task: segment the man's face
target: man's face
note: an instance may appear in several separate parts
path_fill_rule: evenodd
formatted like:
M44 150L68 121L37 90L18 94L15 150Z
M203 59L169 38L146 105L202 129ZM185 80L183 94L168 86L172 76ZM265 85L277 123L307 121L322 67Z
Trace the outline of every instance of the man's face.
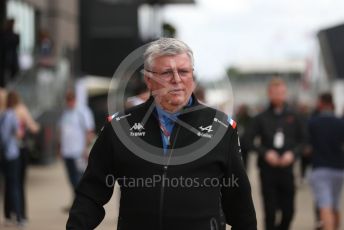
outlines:
M75 107L76 103L76 102L75 98L66 98L66 104L68 109L73 109Z
M194 89L195 85L193 77L193 68L189 56L185 53L182 54L165 56L158 57L154 59L150 70L146 70L145 77L145 81L149 90L151 91L157 102L161 107L168 111L173 112L179 110L186 105Z
M272 105L277 106L281 106L285 103L287 95L287 89L285 85L286 84L276 84L278 85L273 85L269 86L268 93L269 98Z

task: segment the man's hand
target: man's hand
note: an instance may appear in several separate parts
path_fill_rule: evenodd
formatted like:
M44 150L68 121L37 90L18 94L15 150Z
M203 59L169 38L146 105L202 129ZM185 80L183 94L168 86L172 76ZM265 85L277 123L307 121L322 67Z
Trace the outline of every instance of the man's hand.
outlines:
M291 152L293 151L288 151L284 152L280 159L280 166L282 167L286 167L292 164L293 163L295 158L293 153Z
M276 167L280 165L280 159L278 153L274 150L268 150L266 154L265 155L265 159L268 164L274 167Z

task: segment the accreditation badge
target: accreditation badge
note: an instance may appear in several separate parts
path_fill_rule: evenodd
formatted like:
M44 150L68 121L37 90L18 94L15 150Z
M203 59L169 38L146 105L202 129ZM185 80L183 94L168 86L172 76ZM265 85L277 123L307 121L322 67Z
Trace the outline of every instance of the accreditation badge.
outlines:
M277 130L277 131L274 136L273 142L273 146L277 149L279 149L283 148L285 140L283 139L285 139L284 134L282 131L283 130Z

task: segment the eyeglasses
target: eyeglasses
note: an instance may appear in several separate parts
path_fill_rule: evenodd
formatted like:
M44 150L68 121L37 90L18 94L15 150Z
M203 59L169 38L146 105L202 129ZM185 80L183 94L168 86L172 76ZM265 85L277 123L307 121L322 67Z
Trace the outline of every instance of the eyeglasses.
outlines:
M155 74L162 78L162 79L167 80L167 81L172 79L177 72L178 74L178 76L182 78L190 78L192 77L192 73L194 69L192 68L185 68L187 69L182 69L174 70L170 69L160 72L150 70L146 69L145 70L150 73Z

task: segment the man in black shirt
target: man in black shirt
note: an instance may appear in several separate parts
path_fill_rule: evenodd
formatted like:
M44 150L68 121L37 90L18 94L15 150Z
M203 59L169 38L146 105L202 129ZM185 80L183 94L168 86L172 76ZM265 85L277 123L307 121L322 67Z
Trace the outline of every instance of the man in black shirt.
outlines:
M310 178L310 182L316 202L316 207L319 211L319 216L324 230L332 230L339 229L340 217L339 207L341 191L343 186L344 180L344 120L334 116L334 106L331 93L325 93L320 95L318 101L318 108L319 113L310 119L308 129L309 127L310 142L313 148L312 165L313 169Z
M146 229L155 230L225 230L227 224L231 225L233 230L257 230L256 217L251 195L251 188L241 159L240 150L235 122L226 115L214 109L202 105L192 93L195 87L193 72L193 55L191 49L184 43L174 38L162 38L149 45L144 54L144 80L152 96L144 103L122 112L116 113L109 118L109 123L105 125L91 151L88 167L76 191L76 196L67 224L67 229L94 229L102 220L105 214L103 206L111 197L114 188L109 184L109 179L116 180L121 188L120 206L117 229L126 230Z
M15 19L6 19L4 30L0 34L0 40L1 42L0 47L1 51L0 56L0 87L5 87L8 80L9 81L13 81L19 69L18 56L18 48L20 43L20 39L18 34L14 32Z
M294 199L295 191L293 170L292 167L298 153L305 137L305 130L300 118L286 105L287 89L285 82L279 78L274 78L269 82L268 89L268 95L270 102L269 107L264 111L255 117L248 132L248 138L251 142L251 148L255 150L259 154L258 161L260 171L261 187L264 205L265 217L265 230L285 230L289 229L294 213ZM279 223L276 223L276 215L280 210L282 217ZM257 147L253 144L256 137L260 138L260 143Z

